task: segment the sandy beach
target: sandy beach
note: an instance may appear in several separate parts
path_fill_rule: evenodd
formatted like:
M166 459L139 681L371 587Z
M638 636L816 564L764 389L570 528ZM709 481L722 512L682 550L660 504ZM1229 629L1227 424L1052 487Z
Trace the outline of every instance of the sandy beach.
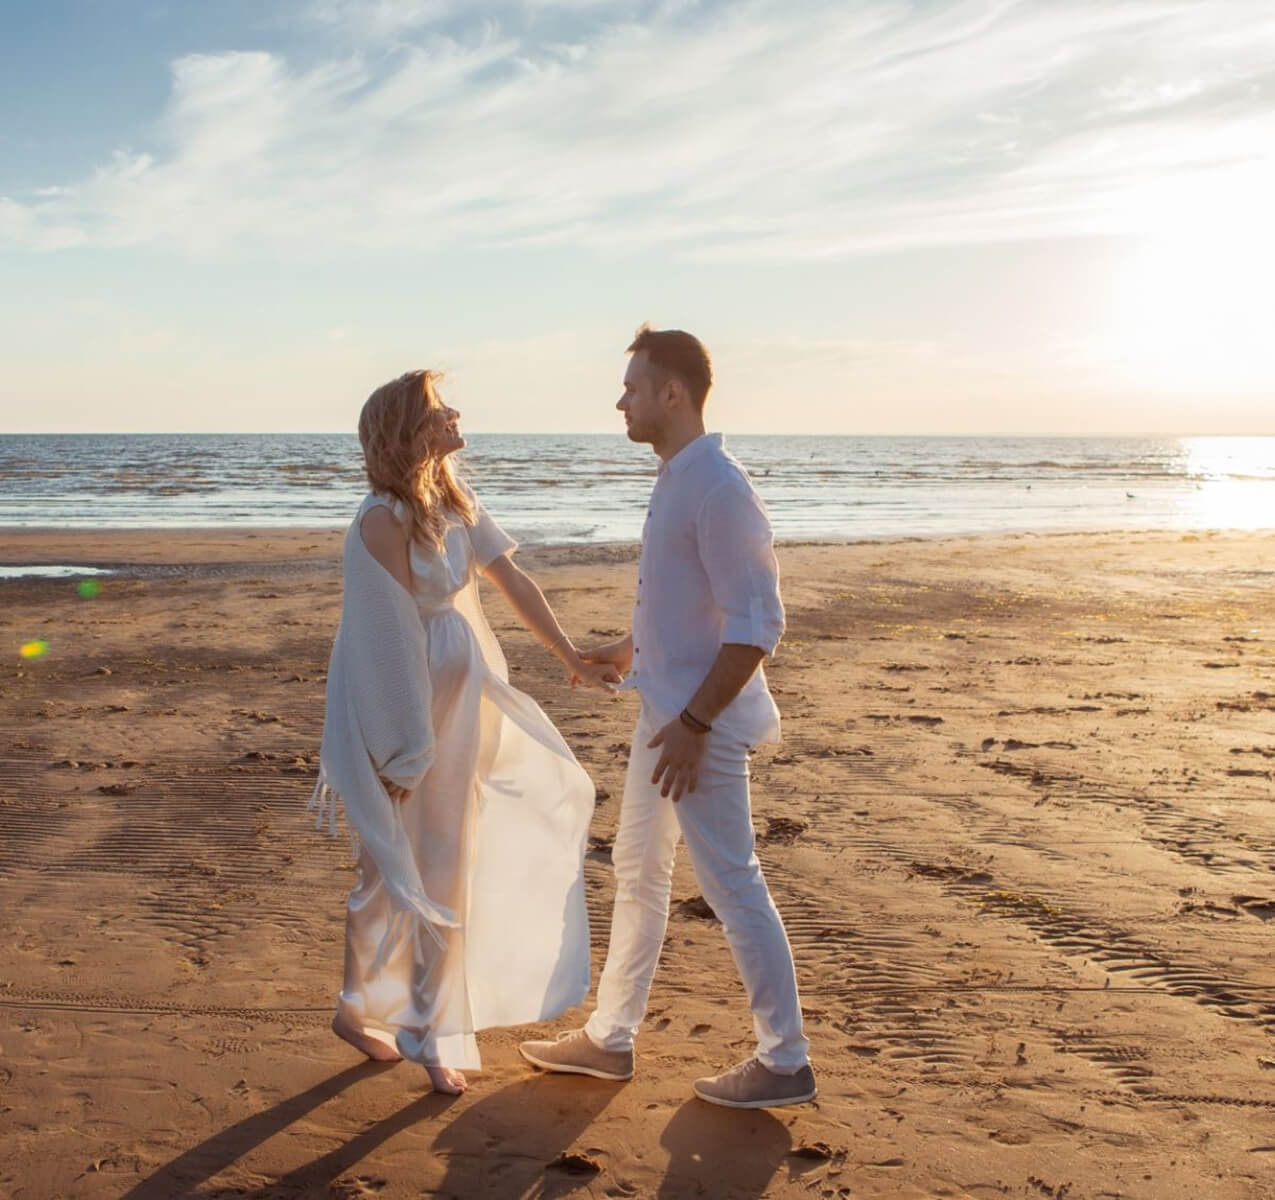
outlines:
M340 534L329 531L4 531L0 562L116 565L94 597L59 579L0 581L0 1145L0 1196L47 1197L918 1197L1181 1200L1275 1198L1275 534L1071 534L782 547L789 633L768 673L785 721L785 742L754 757L754 815L761 857L793 944L821 1096L814 1104L772 1113L717 1110L691 1097L690 1082L750 1053L750 1019L729 952L682 852L665 950L631 1084L539 1076L515 1052L527 1029L481 1034L486 1069L460 1099L432 1096L419 1068L368 1064L327 1030L340 973L343 901L352 879L348 843L314 833L304 810L317 767L324 670L340 607ZM508 653L514 682L544 705L598 785L587 871L596 977L605 948L612 888L609 859L635 702L568 689L556 664L488 591L488 614ZM523 552L576 642L608 639L628 626L636 551L624 546ZM21 660L20 644L47 640L44 658Z

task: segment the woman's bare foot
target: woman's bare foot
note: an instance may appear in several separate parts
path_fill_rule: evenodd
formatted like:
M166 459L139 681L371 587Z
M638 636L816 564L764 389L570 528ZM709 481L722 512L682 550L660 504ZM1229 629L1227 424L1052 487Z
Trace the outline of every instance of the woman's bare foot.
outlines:
M425 1066L434 1091L444 1094L459 1095L467 1089L468 1082L460 1070L445 1067Z
M394 1062L401 1061L402 1056L394 1049L375 1038L360 1031L355 1030L344 1024L338 1016L333 1019L331 1028L335 1034L353 1046L370 1059L381 1062Z

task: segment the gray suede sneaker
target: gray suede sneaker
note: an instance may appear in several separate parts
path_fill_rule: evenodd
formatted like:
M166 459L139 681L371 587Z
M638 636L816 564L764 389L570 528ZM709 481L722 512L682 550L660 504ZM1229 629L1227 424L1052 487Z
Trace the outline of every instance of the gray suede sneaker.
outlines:
M603 1050L596 1047L583 1028L561 1034L555 1041L528 1041L520 1044L519 1050L524 1059L536 1066L551 1072L583 1074L610 1081L626 1081L632 1078L634 1071L634 1055L632 1049L621 1052Z
M771 1108L807 1102L815 1098L817 1091L813 1069L808 1064L791 1076L770 1071L757 1058L752 1058L719 1075L698 1079L693 1085L696 1095L707 1102L731 1108Z

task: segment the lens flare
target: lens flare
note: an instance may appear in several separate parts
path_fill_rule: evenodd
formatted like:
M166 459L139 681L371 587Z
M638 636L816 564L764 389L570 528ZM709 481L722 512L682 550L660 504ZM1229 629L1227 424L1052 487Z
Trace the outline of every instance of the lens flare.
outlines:
M41 639L24 642L19 649L20 656L24 659L36 659L41 658L47 654L50 648L48 642Z
M97 597L101 591L101 585L99 581L92 578L81 580L77 585L77 592L81 598L90 599Z

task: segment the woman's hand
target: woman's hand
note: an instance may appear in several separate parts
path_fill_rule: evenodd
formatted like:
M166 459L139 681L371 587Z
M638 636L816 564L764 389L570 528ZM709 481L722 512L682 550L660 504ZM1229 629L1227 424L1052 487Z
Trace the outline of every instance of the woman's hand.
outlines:
M401 803L408 798L411 794L409 790L392 782L380 776L380 780L393 802Z

